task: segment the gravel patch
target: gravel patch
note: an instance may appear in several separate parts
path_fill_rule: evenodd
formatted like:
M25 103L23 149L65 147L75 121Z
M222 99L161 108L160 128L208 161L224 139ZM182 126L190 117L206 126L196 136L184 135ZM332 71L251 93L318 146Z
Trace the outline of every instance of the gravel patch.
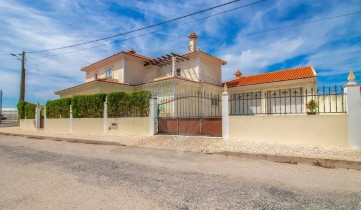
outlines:
M288 144L272 142L268 142L245 140L240 141L235 139L225 140L221 138L205 137L169 136L171 135L139 136L134 136L107 134L97 135L78 134L72 133L61 133L38 130L25 130L18 127L0 127L0 132L5 133L59 138L65 138L96 141L107 142L114 142L123 145L129 146L151 148L171 150L185 151L209 153L224 152L237 152L255 154L261 154L287 156L297 157L316 158L353 161L361 161L361 149L329 147L314 145L304 145Z

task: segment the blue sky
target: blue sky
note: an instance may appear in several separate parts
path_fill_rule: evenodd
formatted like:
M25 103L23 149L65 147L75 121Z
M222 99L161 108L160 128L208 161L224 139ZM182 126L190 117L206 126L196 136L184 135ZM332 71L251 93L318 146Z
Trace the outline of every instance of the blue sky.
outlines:
M223 82L232 79L237 68L246 75L313 64L318 74L319 85L342 85L346 83L349 70L353 68L358 82L361 82L361 14L352 15L329 20L245 36L256 32L354 12L361 12L361 0L340 1L336 0L269 0L223 14L200 20L201 18L219 13L223 11L249 4L259 0L243 0L220 8L157 27L108 40L67 49L38 53L27 53L26 101L44 104L47 100L58 98L53 92L85 82L85 75L80 68L122 50L136 49L137 53L151 57L155 57L172 52L181 54L187 51L188 43L187 35L194 31L199 35L198 48L225 60L229 63L224 66L222 74ZM106 37L150 25L204 9L229 1L198 0L194 1L152 0L148 1L60 0L55 1L39 0L10 1L0 0L0 88L4 92L3 107L15 107L19 97L20 62L11 56L6 54L55 48Z

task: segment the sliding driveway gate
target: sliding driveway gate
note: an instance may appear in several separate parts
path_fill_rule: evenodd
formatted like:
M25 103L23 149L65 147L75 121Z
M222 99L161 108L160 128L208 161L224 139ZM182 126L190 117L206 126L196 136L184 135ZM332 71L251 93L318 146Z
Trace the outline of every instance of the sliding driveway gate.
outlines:
M158 97L158 106L157 110L158 126L158 133L162 134L181 135L197 135L218 136L222 136L222 131L221 102L219 94L209 94L202 92L190 92L188 93L179 94L172 96L162 97Z

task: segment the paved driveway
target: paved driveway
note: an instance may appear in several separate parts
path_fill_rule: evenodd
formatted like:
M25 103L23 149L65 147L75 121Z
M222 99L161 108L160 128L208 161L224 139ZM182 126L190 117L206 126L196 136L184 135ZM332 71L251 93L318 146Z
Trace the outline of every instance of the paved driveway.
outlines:
M217 155L127 147L94 145L31 139L19 137L0 136L0 209L57 209L61 208L104 209L361 209L361 171L341 169L328 169L305 165L298 165L277 163L259 160L253 160Z

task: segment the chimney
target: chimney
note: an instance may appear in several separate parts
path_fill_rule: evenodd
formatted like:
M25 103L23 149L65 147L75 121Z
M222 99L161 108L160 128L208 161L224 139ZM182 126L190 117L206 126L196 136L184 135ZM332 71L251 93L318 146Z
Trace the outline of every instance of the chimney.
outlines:
M242 77L242 74L238 69L234 74L236 78L238 78Z
M193 32L187 37L190 39L189 44L189 52L193 52L197 51L196 41L197 41L198 36Z

